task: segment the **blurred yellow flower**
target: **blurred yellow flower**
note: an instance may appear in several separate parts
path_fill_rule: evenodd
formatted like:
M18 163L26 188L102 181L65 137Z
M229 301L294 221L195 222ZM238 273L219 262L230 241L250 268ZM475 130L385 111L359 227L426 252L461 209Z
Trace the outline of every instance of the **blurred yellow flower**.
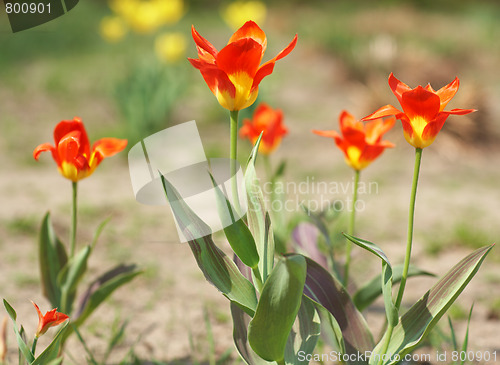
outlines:
M154 32L159 28L164 25L176 23L184 14L184 5L183 0L110 0L110 7L117 15L121 16L128 25L137 33L146 34Z
M155 43L155 51L158 58L162 61L166 63L174 63L178 61L183 58L186 52L187 42L184 34L176 32L174 33L165 33L161 34L156 38Z
M251 20L258 24L262 24L266 18L267 10L266 6L263 2L259 1L234 1L222 10L222 17L229 26L235 30L240 28L247 21Z
M117 42L121 40L127 32L127 28L122 18L115 16L108 16L110 17L105 17L101 20L99 30L100 30L100 34L102 38L109 42Z

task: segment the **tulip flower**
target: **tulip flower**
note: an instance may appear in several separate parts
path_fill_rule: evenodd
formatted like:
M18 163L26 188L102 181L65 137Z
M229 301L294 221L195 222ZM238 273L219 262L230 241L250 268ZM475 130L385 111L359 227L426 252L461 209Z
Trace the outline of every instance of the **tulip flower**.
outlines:
M395 123L395 118L379 119L374 120L365 124L356 120L348 111L342 111L340 115L339 120L341 134L335 131L325 131L313 130L313 133L321 136L330 137L334 139L338 148L344 153L346 162L349 166L358 171L365 168L378 157L380 156L385 149L395 147L391 142L381 140L383 135L393 127Z
M283 136L284 136L289 132L283 123L283 115L282 111L278 109L274 110L264 103L261 103L254 112L252 120L247 119L243 120L243 125L240 131L240 138L248 138L253 145L263 131L263 134L259 148L260 153L267 155L273 152L279 145Z
M447 85L436 91L429 84L425 87L419 86L413 89L399 80L391 73L389 77L389 84L393 93L397 98L403 110L401 111L391 105L387 105L381 108L372 114L362 119L364 121L393 115L402 122L405 139L413 146L421 149L427 147L432 144L450 114L463 115L476 111L473 109L453 109L449 111L443 111L448 103L454 96L458 90L459 86L459 79L457 78Z
M44 316L35 302L32 302L38 314L39 320L38 327L35 336L37 338L44 334L50 327L56 326L66 321L69 317L65 314L58 312L57 313L57 309L53 309L47 312Z
M104 158L110 157L123 150L127 144L127 140L112 138L104 138L96 141L91 148L84 126L80 118L75 117L73 120L63 120L55 128L54 133L55 147L48 143L42 144L35 148L33 153L33 157L38 160L40 153L46 151L50 151L61 175L74 182L76 182L91 175Z
M237 111L248 107L254 103L257 97L259 85L263 78L273 73L275 62L287 56L295 47L297 40L297 34L290 44L275 57L260 66L267 44L266 35L254 21L248 21L232 35L228 43L220 52L209 42L204 38L192 26L192 35L198 50L198 59L188 59L195 68L199 69L206 83L221 105L230 111Z

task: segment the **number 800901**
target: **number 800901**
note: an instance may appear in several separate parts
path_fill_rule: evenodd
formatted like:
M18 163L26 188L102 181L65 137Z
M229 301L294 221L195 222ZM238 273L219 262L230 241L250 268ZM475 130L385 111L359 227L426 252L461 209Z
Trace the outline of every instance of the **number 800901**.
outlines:
M49 3L46 4L42 3L32 3L24 2L22 3L6 3L6 13L9 14L13 13L16 14L41 14L46 13L51 14L51 4Z

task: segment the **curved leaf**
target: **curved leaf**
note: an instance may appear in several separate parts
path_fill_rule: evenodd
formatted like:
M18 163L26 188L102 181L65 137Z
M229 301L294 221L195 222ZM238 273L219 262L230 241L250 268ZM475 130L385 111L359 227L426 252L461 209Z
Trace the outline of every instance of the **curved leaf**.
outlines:
M255 314L249 325L248 332L248 340L253 350L262 358L268 361L283 361L288 337L293 325L301 304L301 300L306 276L306 264L304 257L297 255L281 258L278 262L265 283L261 295Z
M62 361L62 359L57 359L60 351L61 342L63 338L65 331L69 324L68 321L57 333L55 337L54 337L52 341L45 349L31 364L32 365L60 364Z
M265 282L274 265L274 238L269 215L265 209L263 193L256 174L255 163L262 134L256 142L249 157L245 173L245 186L247 194L247 202L248 210L247 212L248 226L254 238L260 261L258 266L261 277L261 282Z
M191 238L194 237L201 237L200 232L205 232L210 231L208 227L189 207L184 201L175 188L162 176L162 181L165 192L169 201L175 201L177 204L172 204L172 209L180 228L186 237L190 237L188 243L199 266L207 280L211 283L229 299L242 307L249 315L253 316L257 305L257 299L254 286L242 275L237 267L231 259L222 251L216 246L212 239L211 235L204 236L200 238Z
M392 292L393 278L392 267L385 253L376 245L371 242L354 237L344 233L344 236L357 245L373 253L382 260L382 266L381 285L387 319L390 326L393 327L397 324L399 315L392 298Z
M382 293L381 278L382 274L379 274L371 280L366 283L354 294L353 299L354 303L358 309L358 310L362 311L374 302ZM417 276L436 276L429 272L420 269L414 266L410 265L408 273L408 277ZM397 265L393 267L393 283L397 283L401 280L403 269L403 265Z
M17 326L16 320L17 318L17 313L9 303L4 299L3 301L5 309L13 322L13 325L16 336L17 343L20 351L29 363L34 362L34 357L31 351L22 336Z
M490 245L479 249L468 255L457 264L445 275L414 305L401 317L398 325L394 328L393 332L387 353L397 355L403 356L411 352L425 337L430 332L447 310L461 293L477 272L483 261L494 245ZM385 340L385 335L374 350L371 359L374 359L380 352ZM385 364L392 364L396 362L392 356Z
M43 219L40 230L38 250L39 248L39 263L40 269L42 290L44 295L55 309L60 307L61 294L60 288L57 282L57 278L60 272L67 262L67 255L64 246L56 235L52 225L49 212L47 212Z

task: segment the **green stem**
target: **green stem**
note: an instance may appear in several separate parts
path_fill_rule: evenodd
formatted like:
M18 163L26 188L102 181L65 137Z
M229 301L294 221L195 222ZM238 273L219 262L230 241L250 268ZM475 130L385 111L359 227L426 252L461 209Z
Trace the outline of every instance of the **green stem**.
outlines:
M237 169L237 150L238 128L238 117L239 111L235 110L230 112L230 155L231 163L230 167L231 183L231 187L233 199L233 204L238 214L241 212L240 207L238 193L238 188L236 175Z
M410 262L412 245L413 235L414 216L416 196L422 153L422 148L416 148L415 153L415 161L413 178L410 202L409 211L407 242L405 258L403 270L397 298L395 304L396 309L399 311L403 296L407 279Z
M353 193L353 197L351 211L348 230L348 235L354 235L355 221L355 212L358 193L358 189L360 174L360 170L355 170L354 184ZM346 260L344 270L344 285L347 289L348 284L349 274L349 270L351 259L352 242L349 240L347 240L346 253Z
M31 351L33 355L34 357L35 355L35 354L38 338L39 337L35 336L33 342Z
M72 211L71 220L70 243L70 258L74 257L76 242L77 220L77 182L72 182Z

